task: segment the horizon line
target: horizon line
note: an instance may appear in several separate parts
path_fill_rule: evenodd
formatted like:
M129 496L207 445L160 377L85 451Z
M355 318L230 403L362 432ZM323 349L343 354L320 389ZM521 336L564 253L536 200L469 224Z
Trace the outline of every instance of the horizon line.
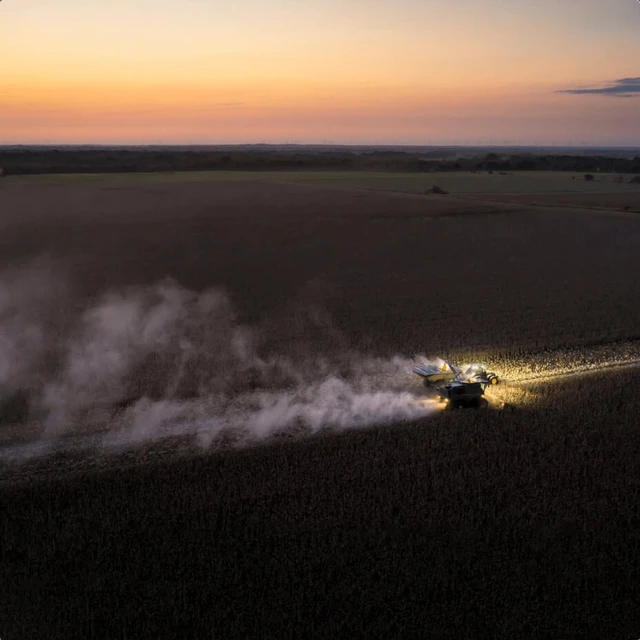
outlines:
M0 148L32 147L47 147L51 148L72 147L97 148L128 148L161 147L165 148L180 147L217 147L222 148L255 147L327 147L354 148L358 147L381 148L432 148L436 149L449 148L502 148L506 149L523 148L564 148L587 149L620 149L629 150L640 149L640 143L628 145L605 143L553 143L549 144L535 143L504 143L500 144L488 143L453 144L449 143L436 144L430 143L348 143L314 142L310 143L298 142L268 142L254 143L250 142L234 143L203 143L177 142L163 143L159 142L147 143L91 143L87 142L79 143L70 142L58 143L43 142L29 143L0 143Z

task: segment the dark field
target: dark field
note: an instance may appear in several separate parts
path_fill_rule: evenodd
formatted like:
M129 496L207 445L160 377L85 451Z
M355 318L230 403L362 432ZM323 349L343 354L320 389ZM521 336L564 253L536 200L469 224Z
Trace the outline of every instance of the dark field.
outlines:
M592 209L598 209L611 212L618 211L623 211L640 214L640 187L617 193L609 192L537 193L524 193L520 194L508 193L498 194L494 193L487 196L474 195L475 202L484 201L506 202L515 205L536 205L548 207L562 207Z
M151 637L408 637L573 637L634 638L639 627L640 567L639 471L640 437L637 427L640 390L638 375L588 379L539 389L549 403L536 413L460 412L419 423L278 444L202 458L78 476L3 490L3 638L112 638ZM588 402L595 385L604 400Z
M639 638L640 629L640 379L637 368L527 384L515 388L516 410L442 412L422 419L342 432L327 430L300 437L284 434L252 447L154 457L152 445L111 457L102 470L74 464L73 455L49 462L53 472L6 482L0 489L0 637L4 640L31 638L248 637ZM70 317L107 290L152 284L168 276L192 291L221 285L229 294L237 320L254 328L261 351L296 358L354 352L379 357L427 353L509 362L548 350L640 339L639 218L635 214L483 202L476 198L439 197L254 182L135 184L116 179L91 183L36 184L9 178L0 185L0 253L3 269L20 269L41 256L61 288L50 291L45 317ZM0 424L5 433L17 433L20 425ZM61 339L71 328L56 323Z
M320 304L349 346L384 353L495 352L508 353L639 337L640 282L635 276L640 235L640 220L633 215L616 217L573 210L529 209L524 205L504 205L445 197L327 189L302 185L265 184L261 182L125 185L116 181L84 184L34 184L6 181L0 193L2 266L9 267L45 253L65 269L79 296L94 296L107 289L154 282L169 275L190 290L218 284L229 292L241 319L252 323L270 321L273 339L289 340L296 327L288 321L298 302Z

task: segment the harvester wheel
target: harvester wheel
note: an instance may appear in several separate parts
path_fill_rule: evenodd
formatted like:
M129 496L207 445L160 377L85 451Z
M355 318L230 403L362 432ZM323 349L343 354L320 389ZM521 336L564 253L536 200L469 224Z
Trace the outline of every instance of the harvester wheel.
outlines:
M490 380L492 386L493 385L497 385L499 381L497 376L492 376Z

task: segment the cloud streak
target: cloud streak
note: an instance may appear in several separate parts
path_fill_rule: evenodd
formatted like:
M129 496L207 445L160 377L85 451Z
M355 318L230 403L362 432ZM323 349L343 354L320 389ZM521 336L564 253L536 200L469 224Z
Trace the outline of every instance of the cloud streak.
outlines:
M628 77L619 79L600 87L563 89L557 93L566 93L576 95L602 95L627 98L634 97L640 94L640 77Z

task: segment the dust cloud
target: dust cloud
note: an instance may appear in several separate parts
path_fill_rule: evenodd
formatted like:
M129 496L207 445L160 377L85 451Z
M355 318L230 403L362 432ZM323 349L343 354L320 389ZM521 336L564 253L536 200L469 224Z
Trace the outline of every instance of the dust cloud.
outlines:
M417 419L434 410L410 389L415 386L409 359L368 357L341 347L319 353L312 337L336 331L316 309L305 315L307 325L302 333L312 341L301 351L299 340L290 350L282 340L275 346L270 340L273 323L250 327L239 322L229 296L219 287L196 293L169 279L151 285L108 292L94 300L81 302L66 277L45 260L0 273L0 433L19 416L18 443L6 437L0 441L0 459L9 460L39 455L51 451L89 447L108 448L134 445L172 436L188 436L207 449L221 438L232 437L238 442L262 440L277 434L364 427L390 422ZM299 315L291 334L300 331Z

